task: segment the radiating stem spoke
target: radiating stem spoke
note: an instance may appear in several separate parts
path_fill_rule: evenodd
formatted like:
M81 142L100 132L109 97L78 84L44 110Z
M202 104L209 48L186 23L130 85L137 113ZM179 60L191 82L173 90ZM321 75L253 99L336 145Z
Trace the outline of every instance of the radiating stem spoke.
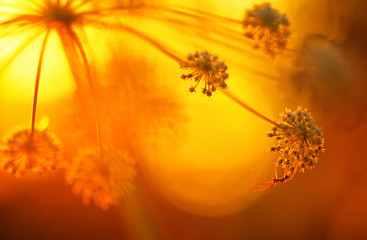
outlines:
M214 14L200 10L188 7L176 5L176 9L168 7L161 7L155 6L151 8L153 8L162 10L170 12L181 15L199 19L205 19L209 17L215 19L237 24L242 24L242 20L234 19ZM185 11L177 10L181 9Z
M98 145L100 149L101 157L103 160L103 150L102 137L101 135L99 111L97 103L97 96L95 87L93 81L89 62L86 54L82 44L78 36L74 30L70 28L67 28L68 33L71 38L72 38L78 49L81 55L86 72L88 84L89 84L92 95L92 99L94 107L94 112L95 122L97 137Z
M179 63L180 63L184 60L174 54L170 51L167 50L167 48L157 41L143 33L136 30L126 25L120 23L116 24L110 24L102 22L96 21L92 21L93 24L98 25L105 28L113 28L119 30L124 30L129 33L136 36L152 45L154 47L161 52L175 61Z
M41 31L37 31L35 34L27 38L26 39L15 51L14 53L10 54L9 58L8 59L4 61L4 64L0 66L0 73L4 71L19 55L25 49L40 35Z
M34 95L31 122L31 133L30 137L31 141L32 141L34 133L36 116L37 109L38 95L40 81L41 73L46 45L49 37L50 31L51 30L47 30L46 35L43 41L40 52L38 64L36 77L35 84Z

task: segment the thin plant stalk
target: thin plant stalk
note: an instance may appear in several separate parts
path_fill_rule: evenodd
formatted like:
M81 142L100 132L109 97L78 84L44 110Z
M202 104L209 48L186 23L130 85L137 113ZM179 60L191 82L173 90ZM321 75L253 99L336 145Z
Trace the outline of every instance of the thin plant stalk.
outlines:
M97 144L99 147L101 156L103 159L103 148L100 119L99 114L97 103L97 96L95 88L93 81L90 67L89 62L84 49L80 40L78 36L75 32L71 27L62 24L56 28L64 49L64 51L68 61L78 89L82 93L81 100L86 101L82 98L88 98L91 94L91 98L93 109L93 115L94 119L97 138ZM84 84L82 79L84 74L88 85L90 90L90 95L84 91L83 84ZM80 67L85 69L82 74L80 71ZM81 57L81 63L79 55Z
M222 16L214 14L204 11L188 7L179 5L172 5L172 7L176 7L176 8L184 10L193 12L201 15L196 15L188 12L180 11L182 10L177 10L173 8L165 7L156 7L156 6L153 8L159 8L163 10L169 11L175 13L186 16L194 17L195 18L202 19L208 17L215 18L213 19L221 20L232 23L238 24L242 24L242 21L240 20Z
M25 39L23 43L11 54L9 55L7 60L4 62L3 63L0 68L0 72L2 72L8 68L6 67L10 67L8 66L13 63L13 62L24 50L25 49L40 35L41 31L37 31L37 32L29 37L25 37ZM0 36L0 40L2 38L1 34ZM7 34L9 34L8 32Z
M120 23L118 24L109 24L97 21L92 21L93 24L98 25L105 28L113 28L119 30L124 30L129 33L147 42L162 53L164 54L173 60L180 63L180 62L184 61L184 60L174 54L170 51L162 44L150 37L145 34L130 27L126 25Z
M255 115L268 122L276 126L278 126L279 125L272 120L263 115L248 105L237 97L227 89L221 89L221 92L244 108Z
M95 87L93 81L90 67L88 59L82 44L78 36L71 28L67 28L67 30L69 34L74 41L81 55L83 61L87 76L87 78L90 88L92 95L92 99L94 107L94 113L96 130L98 145L100 149L101 158L103 159L103 151L102 138L100 126L101 126L100 122L99 111L97 104L97 97Z
M40 52L38 64L36 77L35 84L34 94L32 111L31 124L31 131L30 138L32 142L33 138L35 126L36 115L37 109L38 96L39 88L41 73L46 45L49 37L50 31L49 29L46 33L44 40L43 40Z

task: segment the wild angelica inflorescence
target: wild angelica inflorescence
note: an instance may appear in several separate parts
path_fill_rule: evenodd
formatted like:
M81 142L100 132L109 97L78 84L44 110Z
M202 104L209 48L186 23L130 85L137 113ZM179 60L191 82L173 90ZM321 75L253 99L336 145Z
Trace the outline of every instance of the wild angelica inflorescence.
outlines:
M185 80L194 80L195 84L189 88L189 92L195 92L196 88L202 79L204 82L204 86L202 90L202 93L208 96L212 96L212 93L216 91L217 88L221 88L223 89L227 87L226 81L229 76L227 72L228 67L223 61L219 61L218 56L210 54L206 51L199 52L195 52L194 54L189 54L186 61L181 62L181 68L191 70L190 74L184 74L180 77Z
M13 32L21 33L33 29L35 33L24 37L19 46L15 46L12 55L11 53L3 66L8 66L22 51L43 34L43 40L40 50L36 75L30 130L23 130L16 133L6 141L2 150L2 167L19 176L29 171L36 173L41 173L57 167L60 161L60 149L48 132L37 130L35 124L37 110L38 94L43 64L43 59L51 33L56 32L61 41L64 52L78 89L85 87L84 83L88 84L90 94L84 95L93 98L92 103L93 121L95 122L98 147L80 153L66 168L66 177L73 186L74 193L82 194L85 204L93 200L96 205L105 209L118 202L119 198L129 191L135 172L132 161L115 149L107 148L102 144L100 110L97 106L98 96L95 83L97 79L93 77L88 54L85 49L83 40L88 39L88 34L84 35L85 26L104 31L108 30L128 33L143 40L159 51L175 61L180 62L183 69L192 71L188 74L183 74L181 78L193 80L195 84L189 88L190 92L194 92L199 83L203 80L205 84L201 92L209 97L218 89L222 90L226 95L251 112L274 125L274 129L272 133L281 142L283 132L292 128L285 129L284 124L276 123L262 115L241 101L228 91L226 82L228 78L227 65L216 56L204 51L188 55L187 59L183 61L173 53L163 44L141 31L139 27L123 22L121 16L132 10L149 10L163 12L196 20L215 16L201 11L191 11L187 12L174 8L168 8L151 5L142 0L125 1L121 0L106 1L86 0L41 0L37 2L30 0L21 1L30 8L21 6L16 0L4 6L0 5L1 11L0 22L2 38L11 37ZM289 35L289 22L285 15L272 8L270 4L257 5L251 10L247 10L245 19L242 23L245 29L245 36L257 41L256 47L263 48L266 53L272 56L285 49ZM323 151L323 148L309 150L307 155L303 148L291 145L298 151L291 155L284 149L289 148L285 139L272 149L282 154L277 164L284 168L284 174L282 178L275 177L268 186L291 179L297 169L304 170L303 163L310 169L317 160L314 156ZM309 147L309 141L316 146L308 137L302 141L303 146ZM280 161L285 158L290 159L291 164L285 165ZM219 17L218 19L239 23L230 19ZM185 23L177 21L178 25L189 26ZM171 19L167 19L168 24L175 23ZM165 19L158 16L156 20ZM304 122L311 123L307 120L299 120ZM315 127L312 131L317 132ZM117 17L112 19L111 15Z
M78 156L73 159L70 164L65 167L66 174L66 178L69 184L73 185L73 193L82 195L84 204L89 204L92 200L98 206L105 210L106 210L112 205L117 205L121 198L133 189L133 182L135 175L134 160L122 153L120 150L112 148L104 148L102 156L98 148L92 148L81 151Z
M0 14L1 40L11 40L16 37L20 40L18 45L13 45L9 55L2 62L0 72L7 68L24 50L41 37L43 38L39 54L35 81L35 85L31 118L31 128L13 136L5 145L4 152L1 162L3 167L19 175L23 174L28 170L39 172L53 168L53 161L59 162L58 149L54 148L46 133L38 131L35 127L38 101L39 89L43 67L44 58L51 35L56 33L59 38L77 87L77 93L84 104L84 109L91 116L90 120L94 122L95 128L96 142L99 147L99 151L94 151L95 158L86 156L84 162L88 167L88 159L93 166L93 159L104 159L104 145L101 131L100 112L98 105L98 89L95 88L97 79L92 74L89 57L84 45L89 36L85 32L86 26L103 31L109 31L124 32L144 40L154 47L170 57L178 59L155 40L141 32L136 28L115 19L111 15L118 17L124 14L128 15L130 11L149 6L142 0L127 1L121 0L111 1L67 0L41 0L36 2L32 0L19 1L15 0L6 4L0 3ZM105 178L103 186L107 189L114 188L113 182ZM96 200L98 205L105 207L106 203ZM108 156L114 160L117 156ZM100 197L93 195L94 200ZM105 200L110 203L116 200ZM93 188L89 182L88 188ZM102 198L107 199L105 194ZM111 175L100 175L106 177ZM92 98L87 100L82 98Z
M255 48L260 48L267 54L273 57L278 53L283 51L286 47L290 33L289 27L290 25L289 21L285 14L281 14L279 11L272 7L270 3L265 3L261 4L255 4L253 8L246 11L245 17L242 24L245 30L244 36L248 38L256 41Z
M318 161L318 155L324 151L324 140L322 136L322 132L319 127L316 126L311 114L306 111L308 110L301 107L297 107L299 108L293 112L289 109L285 109L287 110L281 114L281 120L279 120L277 124L268 135L268 136L277 140L277 144L271 148L271 152L278 152L280 155L276 163L276 166L281 166L284 170L286 175L293 176L297 170L304 172L305 169L312 169Z
M62 156L60 145L53 135L47 129L42 131L35 129L32 134L31 130L25 129L16 132L6 139L0 150L1 166L3 168L9 172L16 175L17 177L22 176L27 173L41 174L60 167Z
M272 129L267 135L271 138L276 138L277 144L269 149L272 152L279 153L279 156L275 163L275 177L270 180L263 179L262 184L257 183L250 173L250 176L253 182L259 189L251 190L252 192L265 190L269 187L278 185L276 183L290 181L297 172L304 172L305 170L314 168L318 160L319 155L325 151L323 134L320 128L315 123L310 113L305 109L299 106L296 111L292 112L290 109L286 109L285 112L281 113L281 119L276 123L274 125ZM278 172L277 170L279 166L283 169L283 173L281 177L278 176Z

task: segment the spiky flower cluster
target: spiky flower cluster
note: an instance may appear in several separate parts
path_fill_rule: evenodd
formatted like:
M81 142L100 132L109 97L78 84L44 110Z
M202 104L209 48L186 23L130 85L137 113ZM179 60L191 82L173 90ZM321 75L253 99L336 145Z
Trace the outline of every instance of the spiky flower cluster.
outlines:
M288 39L290 32L289 28L290 24L285 14L281 14L278 10L272 8L270 3L264 3L262 4L255 4L253 9L246 10L246 14L242 24L243 24L245 31L244 35L248 38L252 39L257 41L255 48L260 48L264 50L264 52L274 57L277 52L282 52L286 47Z
M180 77L185 80L189 79L194 80L195 84L189 88L189 92L195 92L196 88L203 78L205 83L202 93L208 96L212 96L212 93L216 91L217 88L225 88L228 86L225 82L229 76L227 72L228 66L222 61L218 61L218 56L210 54L206 50L201 52L196 52L187 56L187 61L181 62L181 69L188 69L193 71L188 74L184 74Z
M117 205L120 199L132 189L133 187L132 183L135 176L135 170L133 166L134 162L120 151L110 148L104 148L103 155L98 148L92 148L83 151L65 168L66 174L66 179L68 183L73 185L73 192L77 195L82 195L84 204L89 204L92 199L97 207L98 206L107 211L110 205Z
M1 159L0 163L1 167L9 172L14 174L19 177L27 173L41 174L53 169L59 168L62 157L61 149L54 136L46 130L41 131L35 129L32 135L31 130L25 129L27 130L16 131L11 137L7 138L0 150L0 155Z
M280 155L276 163L276 166L280 166L284 169L285 173L288 177L292 177L297 170L297 169L303 173L305 168L309 169L313 168L318 159L318 155L324 151L324 140L322 136L322 131L316 126L312 117L307 111L308 110L298 107L297 111L293 112L288 109L283 113L281 115L281 119L267 136L276 138L278 144L270 149L273 152L278 152Z

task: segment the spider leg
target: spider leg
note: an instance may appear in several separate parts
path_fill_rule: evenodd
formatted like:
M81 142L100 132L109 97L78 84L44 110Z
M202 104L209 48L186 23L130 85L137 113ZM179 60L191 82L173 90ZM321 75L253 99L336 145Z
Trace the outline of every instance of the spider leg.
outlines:
M259 184L255 179L251 173L249 172L250 177L254 185L259 188L265 188L265 187L267 188L269 184L269 182L265 177L264 175L264 177L263 184Z
M249 192L257 192L266 190L268 187L270 187L270 186L266 186L260 187L256 189L248 189L243 187L238 184L237 187L238 187Z
M253 183L257 188L258 189L248 189L239 185L238 183L237 186L238 187L249 192L254 192L263 191L267 189L269 186L270 188L270 184L268 184L262 185L257 183L251 173L249 173L251 179Z
M263 191L269 188L270 187L275 187L278 183L282 182L280 183L291 181L294 176L296 172L296 169L292 168L290 171L287 167L283 169L283 176L281 177L278 176L277 168L277 164L275 167L275 176L270 180L268 180L264 175L263 179L256 181L251 172L249 172L249 173L251 180L256 187L257 189L250 190L242 187L240 185L239 187L246 190L246 191L253 192ZM257 183L260 181L261 183L262 184Z
M261 184L257 183L255 179L254 178L250 172L249 174L251 179L253 183L257 188L258 189L250 190L247 191L254 192L263 191L269 188L269 187L273 187L276 186L277 182L273 179L271 180L267 180L265 176L264 175L264 179L263 184Z

